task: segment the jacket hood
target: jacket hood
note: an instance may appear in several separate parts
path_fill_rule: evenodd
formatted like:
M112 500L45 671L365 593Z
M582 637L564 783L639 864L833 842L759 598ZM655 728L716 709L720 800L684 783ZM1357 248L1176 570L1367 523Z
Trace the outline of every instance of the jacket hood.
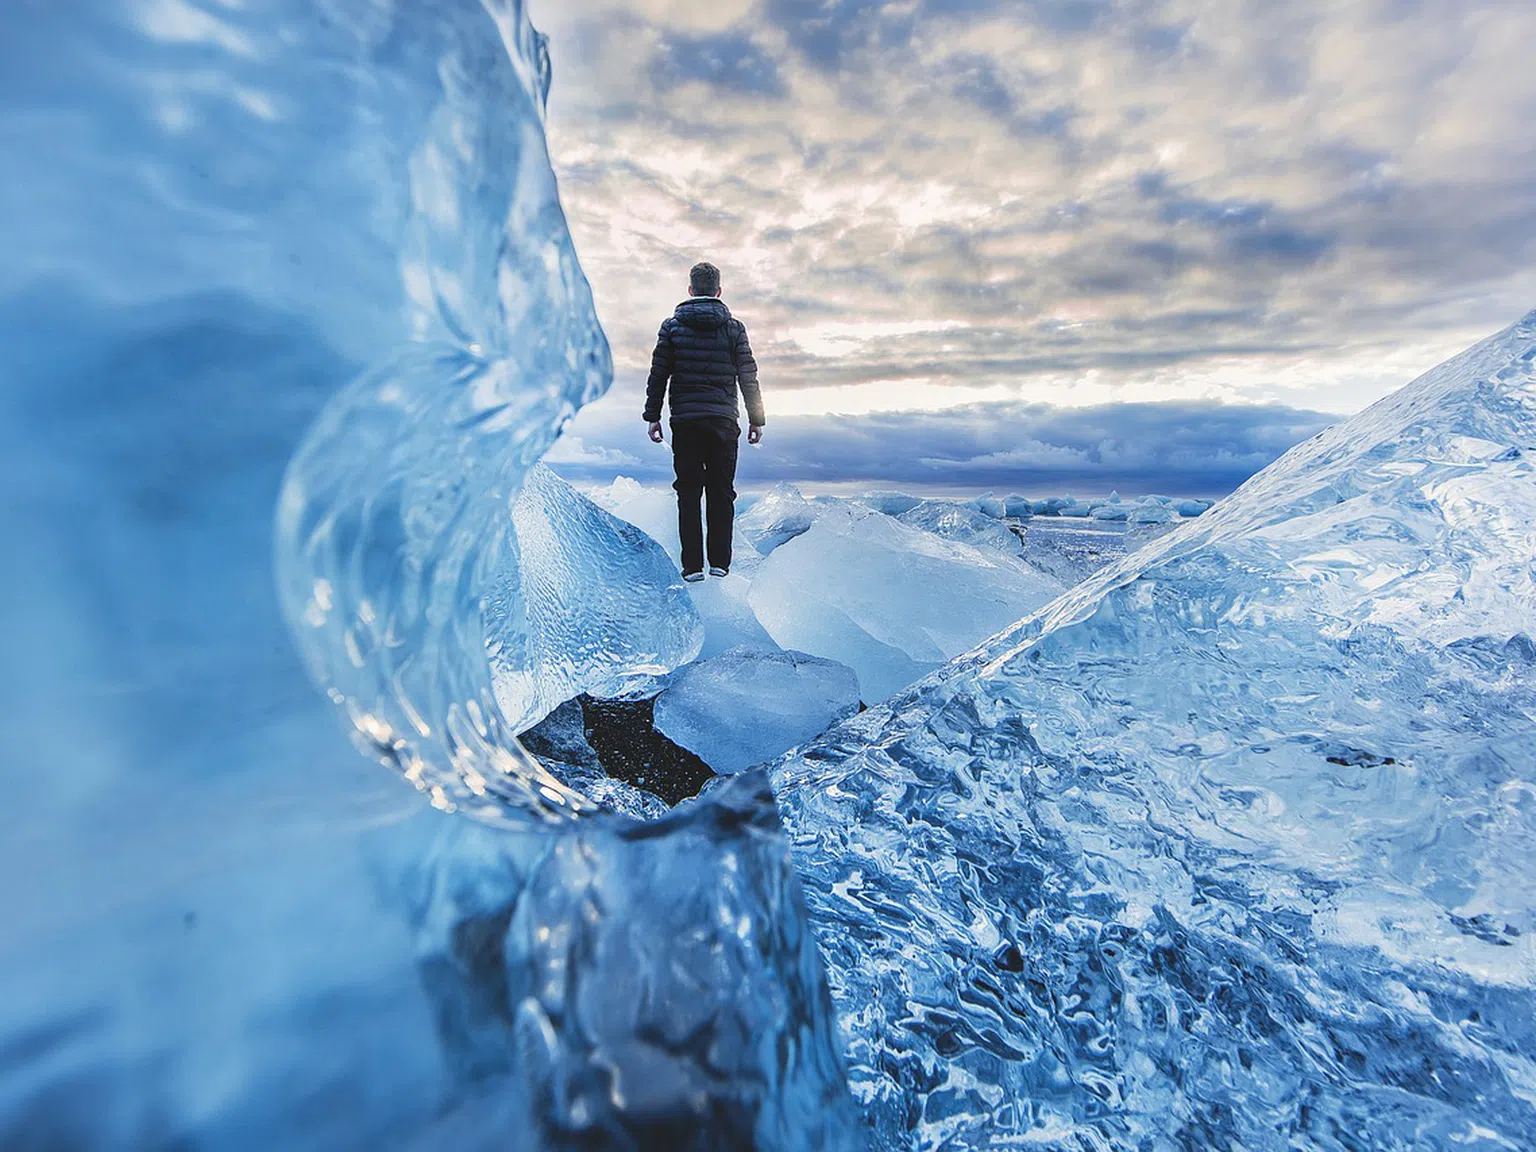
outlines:
M721 327L729 320L731 315L729 310L722 300L717 297L691 297L678 305L673 316L677 321L689 327L699 329L711 329Z

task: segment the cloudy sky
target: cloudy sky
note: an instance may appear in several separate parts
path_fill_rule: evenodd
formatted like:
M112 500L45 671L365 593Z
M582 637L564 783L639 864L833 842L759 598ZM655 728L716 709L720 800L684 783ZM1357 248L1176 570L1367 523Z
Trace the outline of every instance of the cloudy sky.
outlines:
M685 292L687 266L704 257L723 267L726 300L748 326L761 367L770 423L764 446L743 461L743 487L780 478L972 488L1228 488L1290 445L1536 306L1536 3L1511 0L531 0L532 18L550 37L555 69L550 138L566 209L617 362L614 392L582 415L558 451L573 476L663 476L668 457L645 442L638 411L655 328Z

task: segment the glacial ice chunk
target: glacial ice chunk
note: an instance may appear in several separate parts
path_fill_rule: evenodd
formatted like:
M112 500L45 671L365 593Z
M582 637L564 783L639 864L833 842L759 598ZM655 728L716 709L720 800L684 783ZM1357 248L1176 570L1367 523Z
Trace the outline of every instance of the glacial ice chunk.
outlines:
M1134 506L1122 503L1117 500L1092 507L1089 514L1092 519L1117 522L1128 520Z
M781 544L808 530L819 511L816 506L807 501L795 485L781 482L766 494L736 521L737 529L748 537L761 554L768 555Z
M816 951L771 795L761 772L723 780L707 802L687 802L659 822L587 821L554 838L529 830L503 832L460 821L448 825L397 885L407 906L425 992L442 1036L446 1072L463 1090L409 1146L426 1150L624 1148L853 1152L861 1147L859 1121L841 1081L841 1054Z
M806 532L767 556L751 588L751 605L766 630L783 647L839 661L856 670L865 702L881 699L1054 597L1063 586L1015 557L949 540L881 514L850 507L834 507L825 512Z
M922 501L918 497L895 491L875 491L862 494L854 499L859 503L890 516L899 516L917 506Z
M750 601L750 581L739 572L734 570L724 578L709 577L703 581L686 585L688 594L703 622L704 634L699 659L709 659L733 648L744 646L756 649L774 649L778 646L756 617Z
M854 671L843 664L798 652L740 647L682 669L656 701L655 722L658 731L702 759L718 774L734 773L776 757L826 729L830 724L857 711L860 687Z
M1002 519L1007 515L1005 501L1001 498L991 494L985 494L975 498L970 502L972 507L985 515L994 519Z
M926 499L897 517L901 522L975 547L995 549L1009 555L1019 556L1022 551L1021 541L1008 526L992 515L969 504L944 499Z
M636 527L601 509L542 464L531 469L511 509L517 563L498 574L488 591L484 613L496 700L513 732L531 727L564 701L583 693L601 697L620 695L640 681L668 673L695 658L704 642L703 624L679 572L661 546Z
M1202 516L1124 558L910 691L838 726L772 772L849 1038L853 1083L880 1142L973 1149L1033 1140L1122 1148L1176 1145L1278 1149L1352 1142L1363 1148L1525 1146L1536 1125L1529 1070L1536 1058L1536 646L1536 463L1509 448L1536 443L1536 312L1289 453Z
M1174 514L1165 504L1149 500L1131 509L1126 518L1130 524L1163 524L1170 523L1174 518Z
M1004 504L1005 515L1010 518L1027 519L1034 515L1036 502L1026 497L1014 493L1006 497Z

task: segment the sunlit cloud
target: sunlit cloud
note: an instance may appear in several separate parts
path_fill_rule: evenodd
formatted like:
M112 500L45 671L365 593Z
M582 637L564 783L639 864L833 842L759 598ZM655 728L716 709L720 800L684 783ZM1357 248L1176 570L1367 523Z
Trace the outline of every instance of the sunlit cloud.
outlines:
M564 203L616 360L619 390L638 388L659 323L685 292L687 266L704 257L722 266L727 302L749 326L773 417L949 410L987 400L1085 409L1148 401L1211 402L1344 412L1359 408L1536 304L1536 16L1511 0L1137 2L1082 0L732 0L533 0L533 18L550 33L556 73L549 132Z

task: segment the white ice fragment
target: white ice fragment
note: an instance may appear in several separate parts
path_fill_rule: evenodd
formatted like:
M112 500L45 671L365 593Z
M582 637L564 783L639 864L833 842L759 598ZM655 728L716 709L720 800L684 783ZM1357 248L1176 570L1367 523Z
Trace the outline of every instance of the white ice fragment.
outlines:
M837 660L856 669L866 703L883 698L1054 597L1063 585L1016 557L947 539L879 514L834 507L825 512L805 533L777 549L765 561L751 589L751 604L765 629L781 646Z
M768 555L778 546L809 529L818 512L817 507L806 500L797 487L788 483L781 483L773 488L736 521L738 532L745 535L762 555Z
M823 731L833 722L857 711L860 690L855 672L843 664L798 652L741 647L692 664L679 672L655 703L656 730L700 757L718 774L732 773L773 758Z

